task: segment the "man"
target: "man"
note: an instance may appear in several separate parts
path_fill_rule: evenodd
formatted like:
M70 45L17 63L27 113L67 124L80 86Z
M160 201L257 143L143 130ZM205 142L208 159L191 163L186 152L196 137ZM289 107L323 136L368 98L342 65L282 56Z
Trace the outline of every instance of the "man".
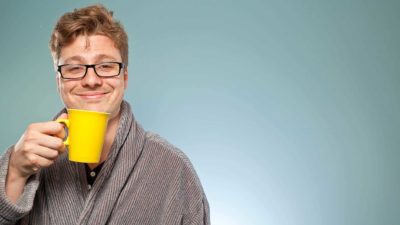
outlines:
M57 74L57 84L59 93L66 107L110 113L100 164L84 164L69 161L66 148L63 143L64 128L60 123L53 121L30 124L17 143L11 147L0 159L0 224L94 224L136 224L140 225L151 224L210 224L208 203L198 178L188 158L180 151L158 136L144 131L136 121L127 102L123 100L124 92L127 87L128 75L128 45L127 36L121 24L113 18L112 12L100 5L94 5L64 14L57 23L50 40L50 46ZM65 108L55 118L67 118Z

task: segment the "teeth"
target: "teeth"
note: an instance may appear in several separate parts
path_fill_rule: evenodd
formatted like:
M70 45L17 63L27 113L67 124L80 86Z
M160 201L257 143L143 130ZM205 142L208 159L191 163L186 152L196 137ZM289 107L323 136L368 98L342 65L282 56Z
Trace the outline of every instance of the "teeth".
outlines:
M103 97L105 94L106 93L97 93L95 94L84 94L80 95L81 97L90 99L94 99Z

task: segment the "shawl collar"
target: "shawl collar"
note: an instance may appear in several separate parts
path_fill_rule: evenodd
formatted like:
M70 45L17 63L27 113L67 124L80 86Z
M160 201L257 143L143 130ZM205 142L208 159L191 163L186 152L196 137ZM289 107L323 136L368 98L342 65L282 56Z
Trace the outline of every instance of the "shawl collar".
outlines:
M141 126L136 122L129 105L127 102L123 101L121 105L121 115L117 132L116 137L112 146L110 154L97 178L93 187L86 198L85 205L78 224L91 224L95 225L106 224L107 221L112 211L121 191L134 168L143 148L145 139L145 132Z

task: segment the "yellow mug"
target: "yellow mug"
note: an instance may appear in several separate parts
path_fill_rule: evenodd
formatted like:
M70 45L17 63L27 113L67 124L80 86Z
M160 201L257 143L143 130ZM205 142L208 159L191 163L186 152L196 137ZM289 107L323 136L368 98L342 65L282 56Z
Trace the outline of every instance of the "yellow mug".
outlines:
M67 137L64 143L68 148L68 152L69 160L72 161L86 163L99 163L101 154L109 117L109 113L92 111L72 109L67 109L68 113L68 119L57 119L56 121L64 124L68 128Z

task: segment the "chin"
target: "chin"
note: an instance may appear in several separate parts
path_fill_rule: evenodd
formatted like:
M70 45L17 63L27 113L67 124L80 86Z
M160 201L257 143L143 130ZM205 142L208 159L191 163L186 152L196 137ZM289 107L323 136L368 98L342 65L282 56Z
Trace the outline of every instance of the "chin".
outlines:
M87 105L87 106L83 108L86 110L93 111L102 112L111 113L108 111L110 111L107 107L95 105L89 105L91 104Z
M87 102L86 103L76 104L65 104L66 108L71 109L87 110L90 111L104 112L108 112L107 107L104 106L97 103L98 104Z

